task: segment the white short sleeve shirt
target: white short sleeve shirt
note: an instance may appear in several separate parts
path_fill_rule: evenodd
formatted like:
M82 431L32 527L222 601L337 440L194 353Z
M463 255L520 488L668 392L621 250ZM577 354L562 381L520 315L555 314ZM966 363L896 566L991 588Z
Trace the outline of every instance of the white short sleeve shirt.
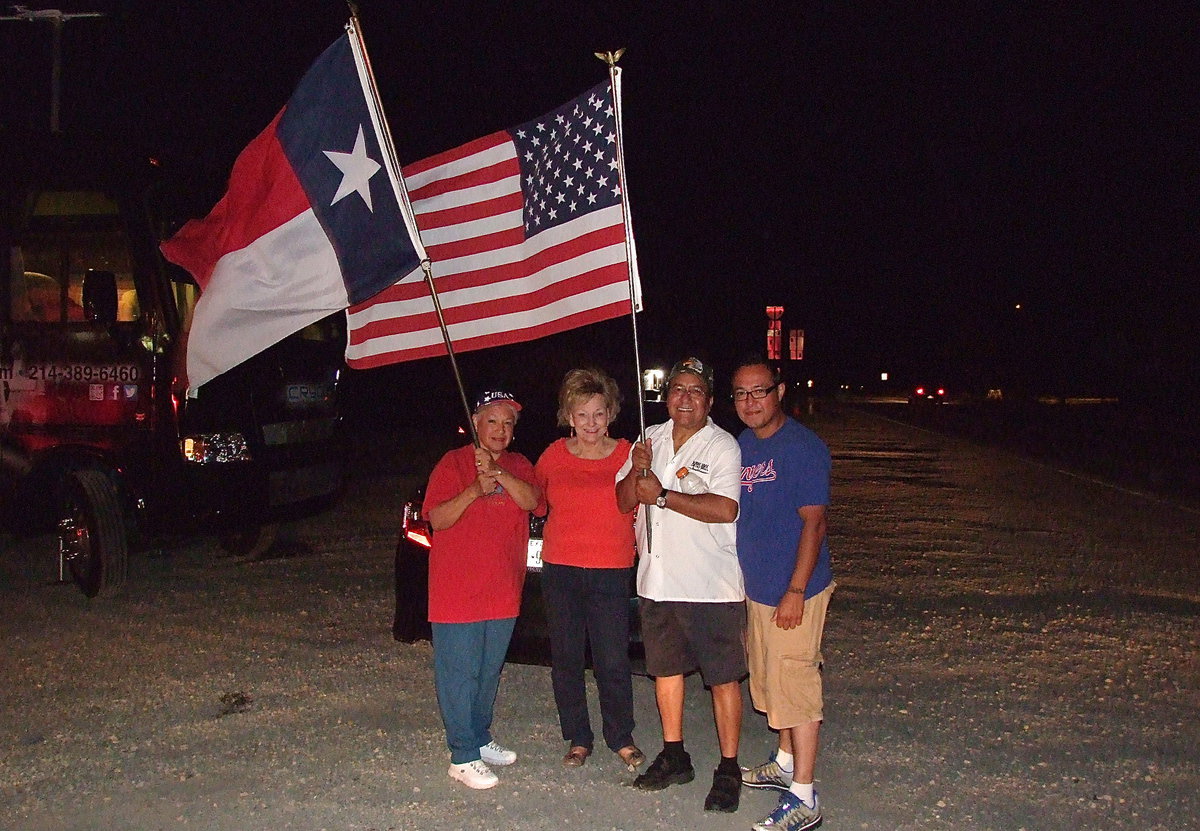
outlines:
M739 602L745 599L743 579L736 551L736 523L708 523L690 518L669 509L639 505L635 526L639 556L637 586L639 595L658 601ZM736 439L708 418L707 424L685 442L678 452L673 452L672 421L646 429L652 452L652 469L666 489L680 491L677 473L683 466L706 482L707 491L740 501L741 455ZM619 482L630 471L631 462L628 458L616 477ZM646 536L647 522L651 529L649 551Z

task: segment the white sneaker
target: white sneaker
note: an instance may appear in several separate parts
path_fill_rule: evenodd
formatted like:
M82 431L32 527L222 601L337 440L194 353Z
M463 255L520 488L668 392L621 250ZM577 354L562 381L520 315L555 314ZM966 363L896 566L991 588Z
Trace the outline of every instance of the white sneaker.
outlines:
M515 763L517 759L517 754L513 751L503 747L493 740L480 748L481 759L488 764L500 766L506 766Z
M497 785L499 781L497 777L482 760L474 760L467 763L450 765L448 771L449 776L473 789L488 789Z

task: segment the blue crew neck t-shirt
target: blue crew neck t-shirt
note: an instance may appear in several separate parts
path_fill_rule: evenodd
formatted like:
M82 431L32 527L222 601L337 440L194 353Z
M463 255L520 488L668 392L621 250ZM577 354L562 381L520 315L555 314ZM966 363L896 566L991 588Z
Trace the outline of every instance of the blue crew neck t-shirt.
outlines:
M741 502L737 525L737 545L739 561L744 574L746 595L757 603L776 607L785 593L795 568L797 548L804 523L797 510L803 506L829 505L831 460L828 448L815 433L789 417L778 431L767 439L758 439L749 427L737 438L742 454ZM833 579L828 543L826 538L821 544L817 562L805 590L806 599L816 595L829 586Z

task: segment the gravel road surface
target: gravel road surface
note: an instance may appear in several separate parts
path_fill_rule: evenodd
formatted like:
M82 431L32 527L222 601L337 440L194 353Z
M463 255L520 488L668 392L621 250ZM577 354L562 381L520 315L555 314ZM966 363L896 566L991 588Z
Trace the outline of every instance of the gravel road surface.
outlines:
M119 594L88 601L69 585L56 585L47 540L0 537L0 829L44 829L330 829L746 829L774 806L770 792L746 792L736 815L705 814L701 807L717 757L708 698L696 678L689 679L686 733L698 779L653 795L634 791L616 758L601 750L581 769L564 770L548 668L508 665L497 702L496 736L521 755L492 791L472 792L452 783L433 691L429 645L400 645L390 638L391 572L398 508L415 480L381 472L391 459L359 471L337 509L284 526L271 558L247 562L224 556L211 539L183 541L156 556L134 556L129 583ZM1169 831L1200 827L1200 650L1200 515L1184 507L851 410L830 410L812 420L835 454L831 538L837 581L826 632L826 717L818 776L828 829L1137 829ZM652 756L661 747L651 683L635 678L639 744ZM756 764L773 748L774 738L748 706L740 761Z

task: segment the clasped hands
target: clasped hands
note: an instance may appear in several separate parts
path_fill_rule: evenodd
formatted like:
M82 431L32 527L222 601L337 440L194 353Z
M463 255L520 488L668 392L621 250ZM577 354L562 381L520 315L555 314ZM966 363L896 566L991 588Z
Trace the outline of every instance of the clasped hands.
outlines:
M479 489L479 495L485 496L497 491L499 487L499 477L505 472L496 463L490 452L483 448L477 446L474 451L477 474L476 483Z

